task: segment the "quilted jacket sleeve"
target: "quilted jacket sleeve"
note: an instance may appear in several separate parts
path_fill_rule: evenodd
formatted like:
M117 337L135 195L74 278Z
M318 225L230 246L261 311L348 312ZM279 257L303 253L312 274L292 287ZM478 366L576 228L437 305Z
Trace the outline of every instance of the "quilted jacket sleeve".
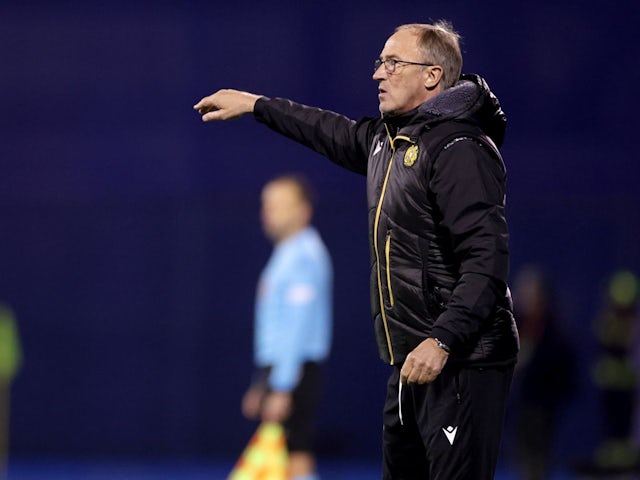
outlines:
M505 296L509 264L507 225L505 215L505 173L503 163L479 142L472 138L463 138L443 150L435 161L430 187L435 194L437 205L442 215L442 225L446 229L459 269L460 277L454 287L446 308L437 319L432 330L432 335L447 344L455 351L457 347L467 345L483 326L483 322L492 321L492 312Z
M366 175L368 152L371 142L375 119L363 119L359 121L355 121L337 113L303 105L286 99L261 97L255 105L254 116L258 121L265 124L273 130L310 148L328 158L333 162L351 171Z

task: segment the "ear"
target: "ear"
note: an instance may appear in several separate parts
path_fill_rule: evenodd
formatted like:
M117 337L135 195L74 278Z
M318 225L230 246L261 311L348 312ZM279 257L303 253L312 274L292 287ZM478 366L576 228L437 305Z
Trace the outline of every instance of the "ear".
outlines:
M427 90L433 90L437 88L440 84L442 78L443 72L443 68L439 65L435 65L433 66L429 66L425 68L424 79L424 85Z

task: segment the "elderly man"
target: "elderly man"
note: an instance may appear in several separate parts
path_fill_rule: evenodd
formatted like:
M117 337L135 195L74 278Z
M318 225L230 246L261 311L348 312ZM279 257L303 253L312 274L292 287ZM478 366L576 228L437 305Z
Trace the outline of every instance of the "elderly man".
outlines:
M277 132L311 148L345 168L367 176L370 240L372 256L371 295L375 332L381 358L392 366L383 416L383 479L388 480L481 480L493 478L499 450L505 405L519 346L508 285L508 231L505 216L505 167L497 147L503 142L506 119L496 98L482 78L471 74L460 77L462 62L458 35L448 23L402 25L388 38L375 65L373 79L377 82L380 118L365 118L354 121L336 113L235 90L221 90L199 101L194 107L208 121L231 119L248 113Z

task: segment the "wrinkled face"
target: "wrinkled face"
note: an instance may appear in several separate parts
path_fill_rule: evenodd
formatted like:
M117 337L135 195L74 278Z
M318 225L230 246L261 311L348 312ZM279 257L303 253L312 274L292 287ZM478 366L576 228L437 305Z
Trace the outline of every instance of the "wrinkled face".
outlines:
M427 67L399 63L393 73L388 73L383 64L374 72L373 79L379 83L379 110L384 115L396 115L410 111L426 101L430 96L425 84L425 71ZM380 55L381 60L391 58L419 63L425 63L425 59L420 56L417 33L407 30L402 30L393 34L387 41Z
M262 198L261 219L264 231L269 238L276 243L286 238L305 226L308 222L310 218L310 207L302 200L298 186L291 182L281 181L275 181L264 187L262 194Z

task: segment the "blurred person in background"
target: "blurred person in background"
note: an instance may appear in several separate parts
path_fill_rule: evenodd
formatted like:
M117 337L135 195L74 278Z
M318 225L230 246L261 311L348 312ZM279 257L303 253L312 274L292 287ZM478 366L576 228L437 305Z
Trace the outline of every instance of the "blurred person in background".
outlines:
M9 448L10 405L11 383L21 367L22 356L15 317L13 310L7 305L0 302L0 479L6 478L6 471Z
M314 434L321 387L321 365L329 356L332 327L332 268L330 256L318 232L310 224L313 212L312 196L306 180L296 176L281 176L269 182L263 189L261 218L264 231L274 245L274 250L260 277L257 292L254 339L256 375L242 402L243 413L248 418L283 424L289 453L289 478L296 480L317 480L314 452Z
M595 322L595 335L599 348L599 352L593 371L593 378L601 400L602 414L601 418L602 440L595 452L594 463L596 469L606 471L637 471L640 466L640 449L634 438L633 426L639 411L638 406L639 328L638 306L639 292L638 277L632 272L624 270L616 272L611 276L605 288L604 305Z
M515 372L509 425L514 442L513 451L520 476L523 480L541 480L550 477L554 439L562 411L576 387L574 379L575 361L571 345L558 324L557 309L550 283L540 268L533 266L525 266L515 276L513 297L516 321L520 335L521 347Z

